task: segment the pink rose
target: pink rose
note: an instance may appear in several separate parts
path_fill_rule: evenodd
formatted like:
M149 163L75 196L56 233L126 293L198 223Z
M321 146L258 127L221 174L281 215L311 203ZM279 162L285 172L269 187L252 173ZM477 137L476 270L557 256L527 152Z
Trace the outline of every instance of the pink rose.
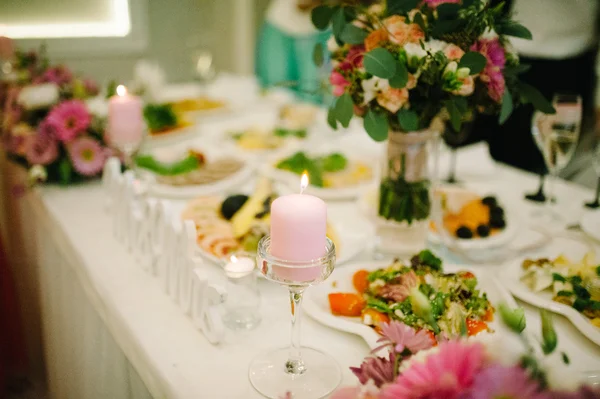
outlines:
M338 97L344 94L346 87L351 84L346 80L342 74L334 70L331 74L329 80L333 87L333 95Z
M389 32L389 40L394 43L399 45L403 45L408 43L409 35L409 25L405 22L405 18L397 15L392 16L387 18L383 21L385 29Z
M451 60L459 60L464 55L464 51L459 47L453 44L449 44L444 50L443 52L448 59Z
M391 88L387 88L389 89L379 92L376 97L378 104L389 111L395 114L408 100L409 94L407 88L399 89Z

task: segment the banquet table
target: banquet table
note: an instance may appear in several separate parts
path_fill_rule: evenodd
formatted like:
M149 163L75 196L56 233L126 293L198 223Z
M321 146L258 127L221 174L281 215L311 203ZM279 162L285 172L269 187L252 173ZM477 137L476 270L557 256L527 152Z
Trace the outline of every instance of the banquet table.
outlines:
M125 246L113 237L111 217L104 210L105 193L99 182L66 188L51 186L37 188L20 201L21 213L35 216L26 218L36 235L28 237L33 243L39 276L43 338L51 398L170 398L177 399L200 398L260 398L248 381L248 365L253 357L266 350L285 346L289 341L289 303L285 289L264 280L260 281L262 323L255 329L244 333L228 331L223 343L213 345L195 328L192 322L162 290L158 280L140 267ZM536 206L523 200L523 194L536 188L537 176L491 162L484 144L479 144L460 150L458 172L465 180L464 185L478 190L494 192L518 211L521 218L521 235L527 235L527 217ZM356 384L356 379L347 368L359 364L370 349L360 337L326 327L304 315L302 322L302 344L326 351L337 359L343 370L343 385ZM559 349L568 353L576 369L583 371L600 370L600 348L587 339L565 318L556 315L555 321L559 339ZM560 181L556 188L560 208L574 224L584 216L583 202L593 197L591 191L571 183ZM352 202L330 202L330 212L348 215L349 223L361 219L357 204ZM525 310L529 331L539 335L539 317L537 308L521 303ZM223 277L219 268L207 262L203 267L211 280L221 281ZM556 240L584 240L582 233L562 229ZM357 262L374 259L370 247L356 257ZM501 273L502 266L477 265ZM586 241L598 252L598 243ZM347 134L365 135L357 130Z

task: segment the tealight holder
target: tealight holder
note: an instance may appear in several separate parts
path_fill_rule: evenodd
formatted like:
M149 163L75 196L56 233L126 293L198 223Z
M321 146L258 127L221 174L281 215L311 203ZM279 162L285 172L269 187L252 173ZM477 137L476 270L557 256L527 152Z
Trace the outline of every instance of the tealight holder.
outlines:
M289 347L273 350L258 356L251 362L249 369L249 378L256 391L269 398L278 398L289 393L294 399L311 398L321 398L330 394L341 382L341 369L337 362L330 356L316 349L300 346L300 327L303 293L307 287L320 283L327 279L334 270L336 256L334 243L330 239L326 239L325 255L321 258L305 261L293 261L282 259L271 254L271 236L265 236L259 243L257 253L257 266L266 279L288 287L290 295L291 313L291 342Z

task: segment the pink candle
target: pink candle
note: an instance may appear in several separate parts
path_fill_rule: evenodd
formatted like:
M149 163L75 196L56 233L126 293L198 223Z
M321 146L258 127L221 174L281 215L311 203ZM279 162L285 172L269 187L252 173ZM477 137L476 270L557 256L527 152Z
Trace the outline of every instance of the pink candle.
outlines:
M327 210L325 202L314 196L303 194L292 194L277 198L271 205L271 254L279 258L294 261L308 261L322 257L326 252L326 234Z
M144 121L142 111L142 102L139 97L128 94L124 86L120 85L117 88L117 95L111 97L109 101L108 124L108 133L112 144L118 146L136 146L140 144L143 138L144 128Z

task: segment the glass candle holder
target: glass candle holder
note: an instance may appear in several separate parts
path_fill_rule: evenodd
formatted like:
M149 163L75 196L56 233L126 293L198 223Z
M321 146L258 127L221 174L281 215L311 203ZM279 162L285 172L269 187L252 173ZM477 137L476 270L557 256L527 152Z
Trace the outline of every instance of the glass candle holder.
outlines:
M260 295L257 282L256 263L256 254L251 254L243 252L236 252L224 266L224 271L227 278L226 290L227 292L227 298L224 304L224 311L223 320L225 325L232 330L249 330L255 328L261 322L260 307Z
M270 249L271 243L270 236L266 236L259 242L257 262L260 272L269 280L289 288L291 311L291 342L289 347L273 350L258 356L251 362L249 370L249 379L256 390L268 398L278 398L288 393L295 399L324 397L332 392L341 382L341 369L337 362L330 356L314 348L300 347L300 327L303 293L308 286L320 283L327 279L334 269L335 261L335 245L327 238L325 255L321 258L305 261L290 261L273 256Z

